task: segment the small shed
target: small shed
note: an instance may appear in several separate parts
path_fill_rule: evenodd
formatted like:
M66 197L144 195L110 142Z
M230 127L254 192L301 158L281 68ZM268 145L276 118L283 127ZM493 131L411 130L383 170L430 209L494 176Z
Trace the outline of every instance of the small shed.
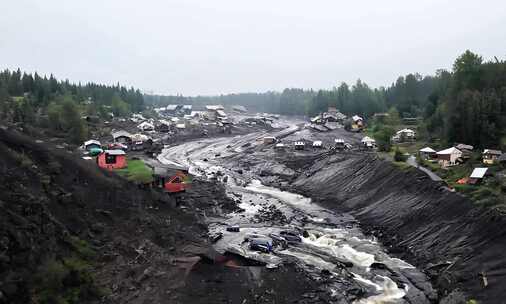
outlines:
M122 150L105 150L104 152L100 154L97 158L97 163L99 167L110 170L117 169L125 168L127 165L126 157L126 153Z
M482 154L483 163L486 164L494 164L502 154L502 151L498 150L489 149L485 149Z
M322 141L318 140L316 142L315 140L312 144L312 147L315 148L319 149L323 148L323 145Z
M305 146L305 143L302 141L296 141L294 144L295 150L304 150Z
M422 159L427 159L425 160L436 158L437 156L436 151L433 149L429 147L426 147L419 150L419 154Z
M272 144L276 142L276 137L268 136L270 137L264 137L263 139L263 143L266 144Z
M462 157L463 153L458 149L456 147L453 147L440 151L436 153L439 164L443 167L447 167L452 166L457 164L458 159Z
M468 180L468 183L471 184L477 184L481 182L487 174L488 168L475 168L471 174Z
M101 149L101 143L97 140L89 140L83 143L85 144L83 145L86 151L90 151L92 149Z

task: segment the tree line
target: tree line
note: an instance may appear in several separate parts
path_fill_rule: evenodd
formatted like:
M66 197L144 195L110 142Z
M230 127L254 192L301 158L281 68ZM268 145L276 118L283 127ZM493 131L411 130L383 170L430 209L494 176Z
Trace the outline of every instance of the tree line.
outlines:
M94 83L80 84L71 83L67 80L59 81L52 75L48 76L41 76L37 73L25 73L19 69L15 71L5 70L0 72L0 120L15 123L22 123L50 128L56 132L64 133L73 143L78 143L87 137L87 128L82 116L96 116L107 120L111 115L120 116L125 116L132 112L137 112L144 109L144 95L138 90L118 85L103 85Z
M456 59L451 70L437 70L434 75L421 76L418 72L399 77L388 87L372 88L360 79L350 85L343 82L329 90L306 90L298 88L287 88L280 93L276 92L237 94L214 96L185 97L181 96L145 96L147 104L166 105L172 103L240 105L249 106L252 110L270 112L289 115L308 115L312 116L325 111L331 106L348 115L356 114L369 119L376 113L391 112L402 118L423 118L423 124L419 126L420 132L428 141L437 139L449 144L460 142L481 147L506 147L506 63L502 61L484 62L482 57L468 50Z

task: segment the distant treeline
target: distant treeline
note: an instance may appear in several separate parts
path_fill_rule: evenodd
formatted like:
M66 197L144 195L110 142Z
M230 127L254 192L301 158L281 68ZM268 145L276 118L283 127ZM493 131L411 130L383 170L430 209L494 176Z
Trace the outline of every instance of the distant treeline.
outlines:
M343 83L329 90L312 91L295 88L286 89L282 92L254 93L191 97L177 96L145 96L146 103L159 106L175 103L204 104L243 105L255 111L262 111L290 115L313 115L327 110L329 106L334 106L347 115L357 114L369 118L374 114L393 110L399 113L401 118L412 117L423 118L423 125L419 127L428 140L436 138L448 143L461 142L482 147L506 147L506 65L505 61L483 62L482 57L466 50L455 62L451 71L439 70L433 75L425 76L415 73L400 77L388 87L372 88L359 79L352 85Z
M86 138L87 134L86 126L83 122L82 116L98 116L104 118L109 117L111 112L117 116L125 116L132 112L137 112L144 109L144 95L138 90L117 85L110 86L91 83L83 84L74 84L67 81L59 81L52 75L48 77L37 74L23 73L19 70L13 71L5 70L0 73L0 120L15 123L25 123L37 126L48 127L55 131L68 135L70 141L77 143Z

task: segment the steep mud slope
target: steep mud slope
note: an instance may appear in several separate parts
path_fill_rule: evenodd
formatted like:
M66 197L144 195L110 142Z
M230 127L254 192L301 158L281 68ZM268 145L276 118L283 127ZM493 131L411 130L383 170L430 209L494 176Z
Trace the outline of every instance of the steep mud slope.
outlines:
M16 133L0 129L0 303L79 303L101 299L115 303L124 302L140 303L148 299L167 298L166 290L182 285L189 268L198 261L198 255L206 255L205 228L194 215L176 208L172 199L150 190L143 190L109 173L97 169L93 161L85 161L63 150L53 149L48 145ZM206 208L208 200L198 199L202 194L196 193L185 198L189 210L198 204L202 208ZM197 186L201 191L219 196L221 190L210 183L202 183ZM221 209L233 202L223 196Z
M466 297L481 300L485 303L503 303L506 295L506 256L504 252L506 248L506 217L495 210L480 208L462 196L451 192L431 180L424 174L416 170L401 170L387 162L379 160L373 155L356 154L352 155L336 155L311 163L291 163L286 166L303 168L304 174L300 174L292 185L297 191L308 194L327 206L350 212L360 220L364 227L378 233L381 238L392 246L391 250L422 267L433 277L442 296L460 290L465 292Z

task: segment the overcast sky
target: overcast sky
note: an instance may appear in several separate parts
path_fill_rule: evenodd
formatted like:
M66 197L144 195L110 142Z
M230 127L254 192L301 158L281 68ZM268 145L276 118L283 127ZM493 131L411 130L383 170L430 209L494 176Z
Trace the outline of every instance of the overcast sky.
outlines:
M351 83L360 78L373 87L391 84L398 76L412 72L431 74L438 68L449 68L456 57L468 48L482 55L486 59L506 57L506 1L448 0L372 0L354 1L324 0L258 0L252 1L230 0L96 0L77 1L61 0L1 0L0 5L0 68L15 68L47 74L52 73L59 78L79 82L120 83L150 92L169 94L204 95L237 92L261 92L269 90L281 90L286 87L329 88L343 81Z

